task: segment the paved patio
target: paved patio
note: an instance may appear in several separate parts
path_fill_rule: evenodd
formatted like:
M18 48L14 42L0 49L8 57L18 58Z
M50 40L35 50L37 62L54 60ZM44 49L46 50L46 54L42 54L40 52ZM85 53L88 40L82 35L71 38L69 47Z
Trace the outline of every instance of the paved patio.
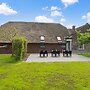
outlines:
M29 54L31 55L27 58L26 62L65 62L78 61L82 62L85 61L90 61L90 58L82 56L76 54L72 54L72 57L63 57L62 53L60 56L61 57L51 57L51 54L48 55L48 57L40 57L39 54Z

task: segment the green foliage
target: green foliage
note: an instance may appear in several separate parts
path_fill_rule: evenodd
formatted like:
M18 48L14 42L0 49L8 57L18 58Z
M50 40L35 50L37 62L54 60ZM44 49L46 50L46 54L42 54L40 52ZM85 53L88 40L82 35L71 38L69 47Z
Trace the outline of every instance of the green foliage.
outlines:
M83 33L77 32L77 38L79 43L81 44L85 44L90 43L90 31L89 33L90 28L88 31L89 32Z
M16 59L22 60L26 55L27 51L27 40L25 38L21 37L15 37L12 41L12 55L16 57Z
M63 62L47 63L27 63L23 62L13 63L14 62L10 63L7 62L12 61L12 59L10 55L0 55L0 90L90 90L90 62Z

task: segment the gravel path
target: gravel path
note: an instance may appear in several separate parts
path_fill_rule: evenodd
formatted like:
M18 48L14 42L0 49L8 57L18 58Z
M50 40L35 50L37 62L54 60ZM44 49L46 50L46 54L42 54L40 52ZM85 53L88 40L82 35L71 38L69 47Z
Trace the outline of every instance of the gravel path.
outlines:
M90 58L82 56L75 54L72 55L72 57L63 57L62 53L60 56L61 57L51 57L51 55L50 53L48 57L39 57L39 54L29 54L31 55L27 58L26 62L65 62L78 61L82 61L80 62L86 61L90 61Z

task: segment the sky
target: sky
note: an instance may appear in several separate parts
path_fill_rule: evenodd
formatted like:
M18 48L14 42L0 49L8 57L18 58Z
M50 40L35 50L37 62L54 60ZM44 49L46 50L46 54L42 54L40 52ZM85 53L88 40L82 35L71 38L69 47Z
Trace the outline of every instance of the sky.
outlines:
M77 27L85 24L86 23L90 23L90 0L0 0L0 25L1 25L10 21L18 21L31 22L35 22L52 23L59 23L67 27L67 28L71 28L74 24Z

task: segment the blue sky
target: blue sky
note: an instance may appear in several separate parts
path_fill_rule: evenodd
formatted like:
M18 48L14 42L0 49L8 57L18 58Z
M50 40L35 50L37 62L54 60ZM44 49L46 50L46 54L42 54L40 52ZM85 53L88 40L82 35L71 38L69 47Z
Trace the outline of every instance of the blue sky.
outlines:
M33 22L37 22L54 23L60 23L67 27L71 27L73 25L79 26L84 24L86 23L90 23L90 0L0 0L0 24L7 23L5 22L12 21L18 21Z

